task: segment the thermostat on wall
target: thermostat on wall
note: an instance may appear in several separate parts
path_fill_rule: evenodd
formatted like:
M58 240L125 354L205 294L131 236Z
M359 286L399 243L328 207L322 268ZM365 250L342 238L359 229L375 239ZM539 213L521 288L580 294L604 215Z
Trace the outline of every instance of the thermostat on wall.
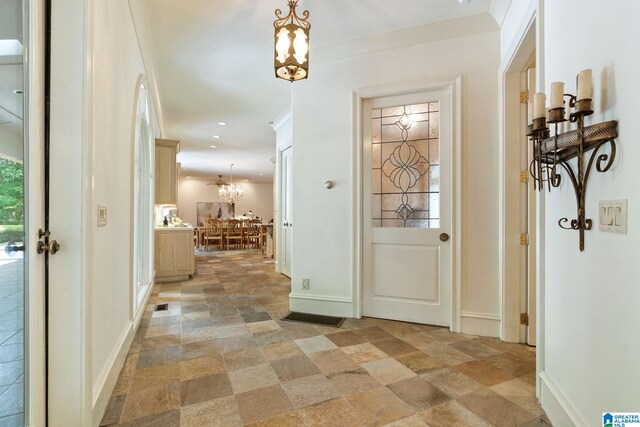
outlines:
M97 226L100 227L106 226L107 222L107 208L106 206L98 205L97 208Z

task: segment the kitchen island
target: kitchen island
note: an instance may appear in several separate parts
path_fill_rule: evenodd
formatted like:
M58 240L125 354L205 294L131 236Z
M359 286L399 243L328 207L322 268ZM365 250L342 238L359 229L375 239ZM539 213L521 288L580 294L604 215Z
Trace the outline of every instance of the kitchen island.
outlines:
M194 228L190 226L167 226L167 227L155 227L155 274L156 282L163 282L187 280L193 276L195 269Z

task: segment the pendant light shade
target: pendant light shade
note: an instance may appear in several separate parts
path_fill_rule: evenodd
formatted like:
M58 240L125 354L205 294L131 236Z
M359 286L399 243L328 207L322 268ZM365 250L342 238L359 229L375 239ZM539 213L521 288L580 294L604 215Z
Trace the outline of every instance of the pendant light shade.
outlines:
M275 12L277 19L274 23L275 33L274 52L275 50L274 63L276 77L293 82L294 81L305 79L308 77L309 62L309 37L310 23L307 21L309 16L308 10L304 11L301 18L296 13L296 9L298 0L288 0L289 9L289 14L283 17L282 11L278 8Z

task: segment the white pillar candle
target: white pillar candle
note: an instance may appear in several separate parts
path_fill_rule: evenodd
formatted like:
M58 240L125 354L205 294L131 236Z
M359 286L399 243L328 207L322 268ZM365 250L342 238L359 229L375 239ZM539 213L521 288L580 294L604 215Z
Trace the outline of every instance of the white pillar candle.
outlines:
M564 106L563 100L564 96L564 82L552 82L551 85L551 92L550 107L551 109L560 108Z
M533 117L534 119L546 117L546 107L545 109L546 101L546 95L543 93L537 93L534 95L533 108Z
M593 94L592 73L592 69L587 69L580 72L577 77L577 100L592 99Z
M528 125L532 125L533 119L533 102L531 101L528 102L527 111L527 121Z

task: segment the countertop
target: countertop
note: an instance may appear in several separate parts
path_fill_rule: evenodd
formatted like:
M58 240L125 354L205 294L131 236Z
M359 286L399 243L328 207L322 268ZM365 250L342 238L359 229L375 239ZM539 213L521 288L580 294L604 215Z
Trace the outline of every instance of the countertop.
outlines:
M183 231L189 231L193 232L194 228L194 227L190 225L176 226L172 226L174 225L170 226L165 226L167 227L161 226L157 226L153 229L158 232Z

